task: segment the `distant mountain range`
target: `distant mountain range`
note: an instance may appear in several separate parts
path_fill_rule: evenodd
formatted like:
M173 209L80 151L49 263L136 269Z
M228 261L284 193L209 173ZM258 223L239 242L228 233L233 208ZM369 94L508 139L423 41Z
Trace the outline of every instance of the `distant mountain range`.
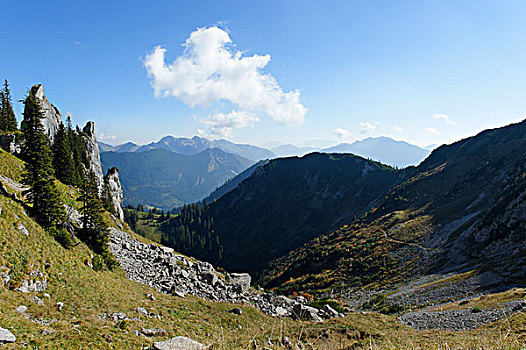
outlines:
M321 150L321 152L332 153L351 153L387 164L401 168L413 165L417 165L425 159L430 154L430 150L421 148L403 141L397 141L387 137L379 137L377 138L369 138L349 144L350 143L342 143L332 147Z
M234 179L234 176L241 173L257 162L280 157L302 156L317 150L312 147L300 147L290 144L277 146L271 150L246 144L238 144L224 140L210 140L196 136L192 138L166 136L158 141L145 145L140 145L130 142L114 146L98 142L103 164L106 168L117 166L120 170L123 183L125 202L131 204L141 203L170 210L181 205L200 201L208 196L208 201L216 200L234 188L252 173L255 167L247 170L242 176ZM379 138L369 138L349 144L344 143L319 151L325 153L350 153L401 168L419 163L431 152L410 144L385 137ZM183 169L182 164L175 162L176 157L171 154L194 156L207 150L218 150L223 152L221 158L225 162L221 163L219 172L209 172L206 166L211 160L202 156L186 162ZM168 152L154 153L155 157L149 159L139 154L154 150L163 150ZM162 163L166 166L162 167L163 174L150 174L150 169L155 168ZM179 174L192 174L192 180L177 181ZM200 185L196 185L196 175L206 180ZM144 184L135 183L140 173ZM220 185L231 179L225 186L212 193ZM177 179L170 179L168 174L175 175ZM216 155L218 152L206 153ZM170 165L176 168L169 169Z
M237 144L223 139L217 140L210 140L196 136L189 138L180 137L178 138L171 136L166 136L156 142L153 142L147 145L138 145L131 142L116 146L105 144L100 144L100 151L103 152L111 151L116 152L142 152L154 149L162 149L173 152L186 155L193 155L208 149L212 149L216 148L221 150L250 160L256 162L265 159L269 159L277 157L274 153L267 149L247 144Z
M191 203L203 199L215 189L229 179L242 172L253 164L251 160L229 153L225 152L218 148L204 150L199 153L190 155L181 154L161 149L154 149L137 152L101 152L101 161L105 173L109 167L116 166L119 170L124 196L125 204L136 204L141 203L169 210L186 203Z

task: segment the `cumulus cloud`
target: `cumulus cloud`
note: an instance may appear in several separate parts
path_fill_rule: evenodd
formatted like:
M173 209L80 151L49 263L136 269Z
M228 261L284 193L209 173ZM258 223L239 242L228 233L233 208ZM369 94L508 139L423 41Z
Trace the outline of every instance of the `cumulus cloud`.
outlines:
M252 127L261 120L255 115L251 113L240 111L233 111L227 114L222 113L218 113L201 118L196 118L197 120L208 128L208 132L202 129L198 129L199 136L205 136L213 138L229 137L233 135L233 130L236 129L246 127Z
M441 114L437 113L432 115L432 118L437 119L441 119L447 123L448 124L454 126L457 124L445 114Z
M425 135L430 136L441 136L441 132L434 128L430 127L429 127L422 130Z
M366 122L360 122L360 124L362 127L361 133L369 133L373 132L377 128L378 122L370 122L364 121Z
M191 107L201 106L208 107L215 102L227 102L232 104L241 111L236 113L245 113L244 119L254 122L255 118L254 114L262 113L268 115L276 122L287 125L299 125L303 123L307 109L300 101L300 94L298 90L284 92L274 77L260 72L270 61L270 55L258 55L246 56L240 51L235 50L228 33L220 28L214 27L200 28L192 32L184 44L184 53L171 63L167 63L165 59L166 49L158 45L143 61L156 97L162 97L173 96ZM201 120L212 123L223 119L236 118L232 116L232 113L208 117ZM214 131L219 131L221 127L217 127ZM236 128L236 126L229 126L226 128ZM250 114L251 118L245 118Z
M349 130L342 128L335 128L333 131L334 134L340 139L345 139L349 138L351 134Z
M394 127L393 125L393 130L397 132L399 132L404 131L402 130L404 129L399 126L395 125Z

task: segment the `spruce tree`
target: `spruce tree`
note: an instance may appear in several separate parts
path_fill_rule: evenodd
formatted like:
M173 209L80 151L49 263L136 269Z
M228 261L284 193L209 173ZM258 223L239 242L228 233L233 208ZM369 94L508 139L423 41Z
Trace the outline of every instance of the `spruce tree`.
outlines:
M9 81L5 80L4 86L1 92L0 119L0 130L9 133L16 131L17 127L17 122L15 113L12 106L11 95L8 82Z
M100 255L108 268L113 269L117 264L108 247L109 237L109 228L103 216L104 210L103 204L99 195L96 177L94 172L91 169L85 176L79 199L82 204L81 210L82 216L82 227L78 235L81 240L87 244L90 249L96 254Z
M86 146L82 138L80 129L77 126L76 131L72 125L71 117L68 114L67 121L67 133L73 158L75 165L76 173L76 177L78 180L77 184L79 187L82 183L85 176L85 170L89 168L89 161L87 158Z
M42 114L40 106L33 95L29 95L24 102L25 106L24 111L24 131L25 141L22 151L22 155L26 163L26 169L23 178L23 182L30 187L32 207L31 212L37 222L45 228L50 228L64 221L65 217L65 210L61 201L56 187L54 173L52 166L52 153L50 148L48 139L44 133L44 128L41 121Z
M75 164L72 153L68 135L64 126L61 122L55 137L55 141L53 145L53 165L57 179L66 184L71 185L78 185L79 183L78 173Z

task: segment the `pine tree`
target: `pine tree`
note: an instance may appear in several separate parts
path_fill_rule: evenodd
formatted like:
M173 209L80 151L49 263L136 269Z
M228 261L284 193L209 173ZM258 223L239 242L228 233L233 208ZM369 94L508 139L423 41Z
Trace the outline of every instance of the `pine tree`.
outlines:
M26 163L26 170L23 177L23 182L30 187L31 195L30 199L33 205L31 211L37 222L45 228L50 228L62 222L65 218L65 211L59 197L58 191L56 187L54 173L52 166L52 153L50 148L48 139L44 133L44 128L41 122L42 112L39 104L33 95L29 95L24 102L25 106L24 111L24 130L25 141L22 151L22 155Z
M100 255L104 260L105 263L111 270L116 266L116 262L108 247L109 237L109 228L103 216L104 210L103 204L99 195L96 177L94 172L90 170L85 176L79 199L82 204L81 210L82 216L82 227L78 235L81 240L87 244L90 249L96 254Z
M89 161L87 158L86 147L81 135L81 132L79 128L73 129L71 118L68 114L67 121L67 133L73 158L75 165L76 173L76 177L78 180L77 186L81 186L85 175L85 169L89 169Z
M11 95L8 82L9 81L5 80L4 87L0 94L1 99L0 112L0 130L10 133L16 131L17 127L17 122L15 113L12 106Z
M55 136L55 141L53 145L53 165L57 179L66 184L71 185L78 185L79 183L78 173L76 168L71 149L69 138L64 125L60 122L57 133Z

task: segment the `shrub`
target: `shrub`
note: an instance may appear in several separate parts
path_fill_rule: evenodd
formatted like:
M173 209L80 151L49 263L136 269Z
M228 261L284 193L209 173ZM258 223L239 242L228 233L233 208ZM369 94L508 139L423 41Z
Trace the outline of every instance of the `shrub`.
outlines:
M64 229L57 229L55 227L48 229L48 232L54 237L56 241L64 247L64 248L69 249L73 246L73 241L70 233L68 232Z

